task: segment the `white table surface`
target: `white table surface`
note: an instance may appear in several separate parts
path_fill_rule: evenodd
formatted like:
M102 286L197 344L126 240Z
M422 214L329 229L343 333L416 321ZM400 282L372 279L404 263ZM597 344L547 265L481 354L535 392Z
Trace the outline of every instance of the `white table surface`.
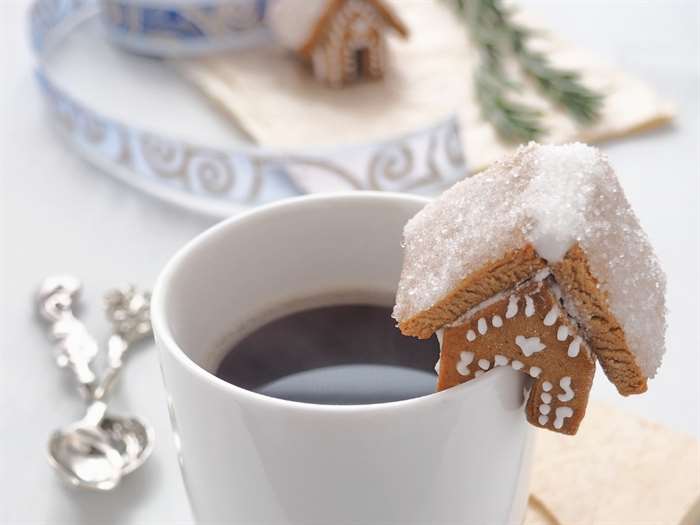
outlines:
M33 315L31 296L39 280L48 273L73 272L85 282L85 322L102 338L108 333L98 301L103 290L128 280L150 287L171 253L215 221L178 209L143 195L95 171L68 152L49 128L32 74L33 59L26 45L25 13L29 0L3 0L0 6L0 34L4 38L0 78L2 108L0 150L2 156L0 233L2 358L0 382L0 523L68 523L75 524L186 523L192 521L172 445L164 392L154 349L146 347L134 354L114 398L113 411L138 414L152 423L159 438L152 459L111 494L83 493L64 486L47 466L44 453L48 432L81 414L66 376L55 369L43 329ZM631 412L700 438L700 231L700 5L694 0L567 0L523 0L563 34L642 77L677 104L680 113L673 127L604 146L667 271L669 311L668 352L663 367L645 396L620 398L599 373L592 397L607 400Z

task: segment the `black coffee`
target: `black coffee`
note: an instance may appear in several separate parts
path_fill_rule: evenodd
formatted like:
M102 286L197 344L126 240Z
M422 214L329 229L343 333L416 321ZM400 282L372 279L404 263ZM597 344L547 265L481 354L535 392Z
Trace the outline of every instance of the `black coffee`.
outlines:
M363 404L393 401L426 395L435 391L436 379L434 366L439 354L439 348L436 339L423 340L402 336L391 317L391 308L372 305L337 305L304 310L285 316L262 326L236 344L226 355L217 369L216 376L241 387L281 399L324 404Z

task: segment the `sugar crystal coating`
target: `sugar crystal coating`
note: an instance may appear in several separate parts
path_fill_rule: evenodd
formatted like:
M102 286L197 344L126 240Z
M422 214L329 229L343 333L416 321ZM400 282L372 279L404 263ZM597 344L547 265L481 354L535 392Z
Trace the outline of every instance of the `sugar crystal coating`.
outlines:
M303 46L312 33L314 28L330 4L329 0L284 0L272 3L267 12L266 20L278 42L285 47L295 50Z
M578 143L558 146L531 144L522 147L511 157L494 165L483 173L458 183L429 204L406 224L404 231L405 258L393 316L401 322L427 310L447 295L469 274L527 244L532 244L540 256L552 263L559 261L576 241L585 251L591 271L608 297L608 306L623 328L627 342L644 374L653 378L665 349L665 278L652 248L605 157L597 149Z

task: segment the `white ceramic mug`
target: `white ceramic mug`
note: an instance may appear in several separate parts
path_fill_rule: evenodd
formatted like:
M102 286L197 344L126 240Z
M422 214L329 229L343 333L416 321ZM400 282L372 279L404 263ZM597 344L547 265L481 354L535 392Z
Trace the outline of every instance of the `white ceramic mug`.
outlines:
M439 393L396 402L361 405L322 405L294 402L265 396L225 382L212 373L228 348L262 319L274 318L276 306L352 290L393 297L402 264L401 234L404 223L428 201L393 193L359 193L304 197L273 204L223 222L192 241L173 258L161 274L154 293L152 315L170 407L172 423L187 492L198 523L338 525L343 524L497 524L522 522L527 500L532 434L522 411L524 376L503 366L476 380Z

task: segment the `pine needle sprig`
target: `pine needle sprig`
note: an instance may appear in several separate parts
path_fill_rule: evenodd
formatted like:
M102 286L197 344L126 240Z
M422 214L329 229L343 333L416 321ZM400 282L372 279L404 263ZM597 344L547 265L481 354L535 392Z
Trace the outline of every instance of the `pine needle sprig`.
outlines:
M510 142L523 142L537 138L546 131L540 123L541 116L540 112L524 104L516 102L508 95L521 88L508 77L503 67L504 49L512 54L525 76L531 79L542 95L546 97L562 108L581 124L591 124L599 118L604 96L582 85L578 72L554 67L545 54L531 48L528 41L534 32L512 21L513 12L503 7L501 0L453 0L457 11L464 16L469 28L470 35L479 52L479 63L474 74L476 96L483 117L493 125L501 138Z
M532 32L525 28L512 24L503 27L510 42L511 49L524 73L535 82L541 93L565 110L581 124L590 124L596 121L600 116L600 112L604 99L602 95L588 88L581 83L580 76L576 71L559 69L551 65L550 61L544 53L530 49L527 41Z
M509 142L525 142L540 136L544 131L539 123L541 112L513 100L508 94L518 86L508 78L503 68L502 43L502 36L490 27L499 21L491 19L494 13L478 4L467 9L463 0L457 0L458 9L462 9L468 20L471 36L477 44L479 55L479 66L474 73L474 82L476 98L483 118L492 124L500 137Z
M540 124L541 113L525 105L516 102L507 96L507 85L504 86L503 79L489 67L484 67L475 72L475 90L477 101L480 106L482 116L493 125L500 137L510 142L526 142L540 136L544 131Z

